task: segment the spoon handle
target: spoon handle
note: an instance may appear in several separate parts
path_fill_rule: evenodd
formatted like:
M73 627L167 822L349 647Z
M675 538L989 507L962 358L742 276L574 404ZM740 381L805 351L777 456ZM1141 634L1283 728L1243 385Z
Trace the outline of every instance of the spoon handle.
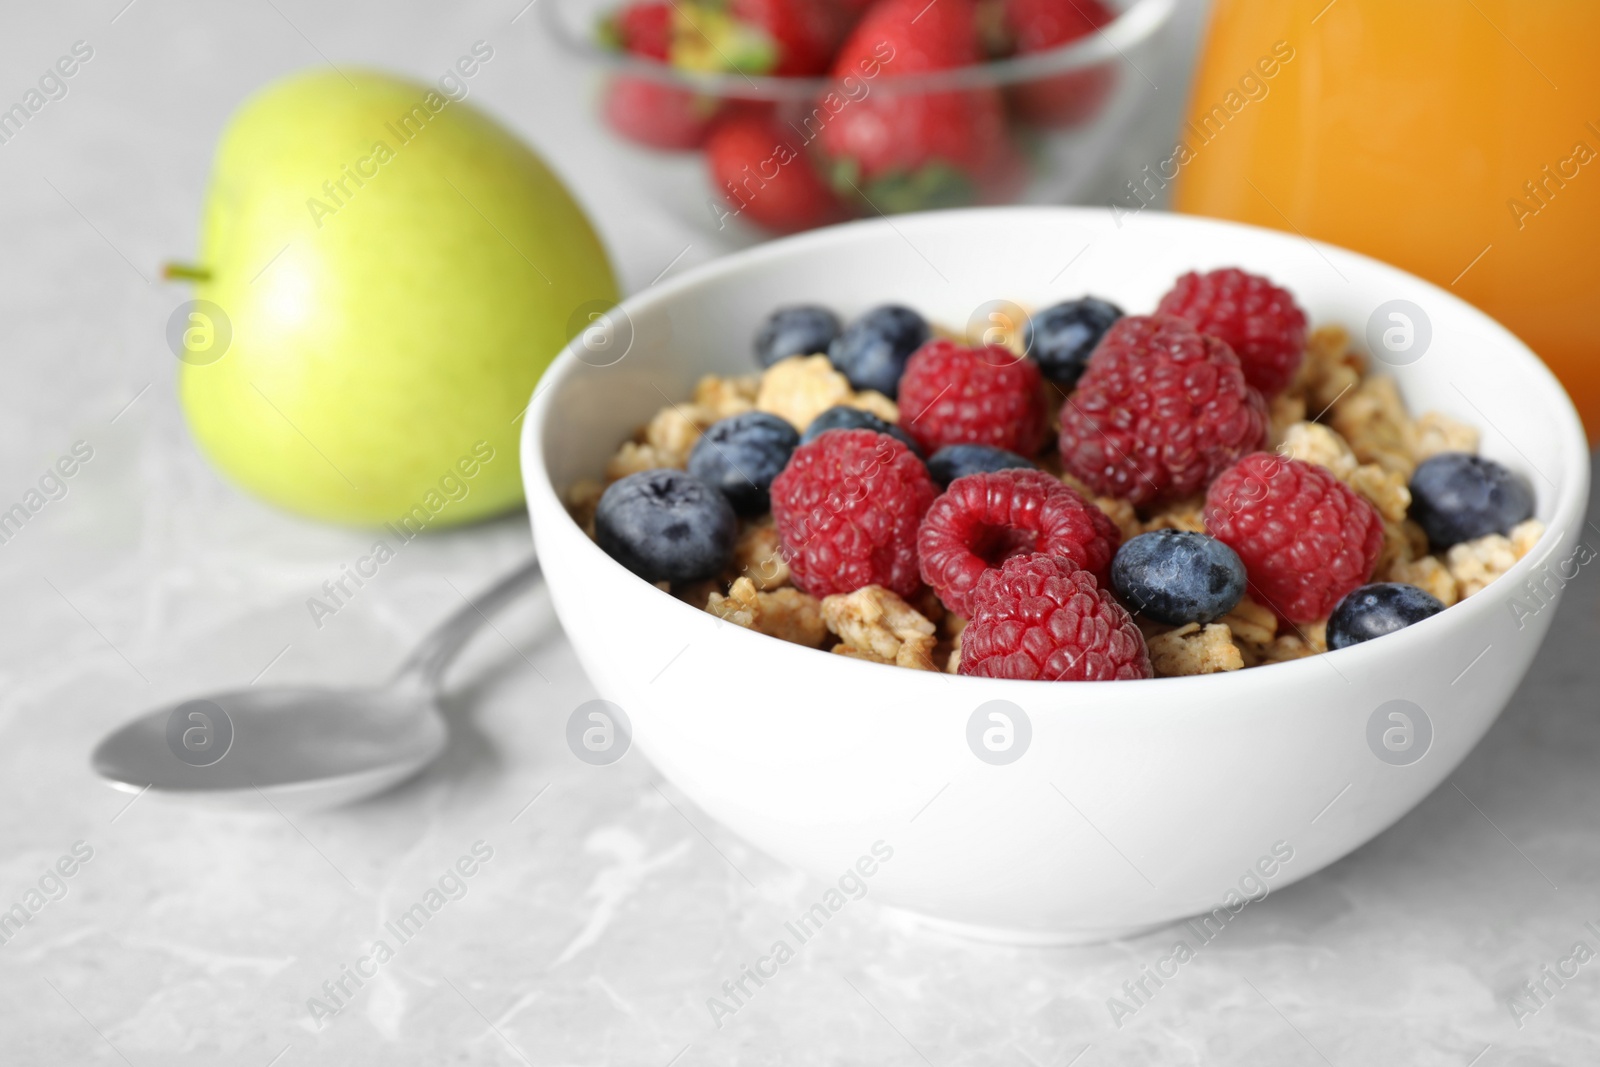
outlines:
M440 624L426 637L396 671L395 682L416 681L431 690L437 688L442 673L469 639L488 621L488 616L510 603L528 588L540 582L542 575L539 561L535 558L529 560L464 605Z

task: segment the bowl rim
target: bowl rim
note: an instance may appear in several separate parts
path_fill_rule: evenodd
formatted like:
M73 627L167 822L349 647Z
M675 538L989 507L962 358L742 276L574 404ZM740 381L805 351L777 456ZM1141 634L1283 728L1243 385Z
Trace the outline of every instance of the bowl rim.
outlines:
M1077 687L1144 685L1193 686L1289 684L1320 668L1315 665L1331 656L1336 675L1360 675L1375 656L1402 656L1445 634L1444 628L1502 608L1512 591L1521 589L1523 577L1548 561L1567 534L1583 521L1589 494L1590 458L1585 432L1571 399L1552 372L1523 341L1489 315L1446 290L1400 268L1355 251L1278 230L1214 218L1147 209L1141 225L1184 227L1224 234L1242 230L1286 241L1307 242L1322 255L1330 251L1366 266L1398 274L1477 320L1480 334L1499 340L1519 359L1518 388L1543 390L1551 418L1558 423L1564 473L1555 485L1550 518L1534 547L1483 591L1384 638L1291 660L1215 674L1114 681L1072 682ZM898 227L967 223L999 214L1102 221L1112 209L1095 207L1010 205L914 213L888 218L856 220L774 240L718 258L625 298L618 306L628 316L650 306L669 304L685 291L801 250L847 243L874 229L899 234ZM577 526L550 477L541 437L559 385L585 365L569 341L545 371L526 407L520 447L523 478L531 520L536 497L557 513L600 565L614 567L637 583L640 594L664 597L683 612L684 626L701 621L705 612L625 570ZM989 678L895 668L903 677L894 680L899 687L943 685L1001 687L1014 696L1039 693L1039 681ZM800 646L738 626L723 628L731 641L763 641L750 650L824 656L847 671L882 670L884 666Z
M1168 25L1176 8L1176 0L1130 0L1111 22L1072 42L1039 52L942 71L887 78L896 94L1003 86L1077 70L1116 60L1130 63L1126 51L1144 43ZM591 38L580 36L561 19L559 0L548 0L539 7L545 30L564 50L612 72L721 98L782 101L813 100L839 87L843 79L828 76L796 77L689 71L655 60L605 48Z

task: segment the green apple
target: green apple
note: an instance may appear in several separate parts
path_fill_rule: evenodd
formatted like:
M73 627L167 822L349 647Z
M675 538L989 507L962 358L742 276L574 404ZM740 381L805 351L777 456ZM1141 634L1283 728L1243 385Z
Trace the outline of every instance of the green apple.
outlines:
M522 499L516 445L522 411L548 362L619 293L604 249L570 193L530 149L486 114L431 87L377 73L350 70L301 73L263 89L234 115L219 144L204 214L199 264L173 272L199 280L196 303L177 312L181 400L194 436L210 460L232 480L273 503L316 518L370 526L411 516L406 528L457 523L505 511Z

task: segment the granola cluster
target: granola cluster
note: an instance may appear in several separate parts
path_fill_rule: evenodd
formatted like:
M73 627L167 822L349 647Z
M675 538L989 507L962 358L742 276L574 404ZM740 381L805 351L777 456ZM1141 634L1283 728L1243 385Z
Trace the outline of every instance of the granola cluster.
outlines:
M835 370L826 355L813 355L782 360L763 374L754 402L756 409L780 416L803 432L820 413L836 406L854 407L867 411L891 423L899 422L899 408L892 399L873 391L855 392L844 375Z
M1323 326L1307 335L1304 358L1293 384L1269 404L1268 446L1280 454L1323 467L1375 508L1383 520L1384 543L1370 581L1411 583L1448 606L1482 590L1531 550L1544 528L1532 518L1510 530L1431 553L1426 535L1407 515L1412 502L1408 482L1419 463L1442 452L1476 452L1478 430L1437 411L1410 416L1392 378L1372 374L1342 328ZM671 593L728 623L836 655L919 670L957 672L965 618L948 611L927 589L914 603L879 585L818 599L795 587L771 516L741 519L733 560L726 573L707 581L669 587ZM566 499L572 515L593 537L595 508L607 484L637 472L661 468L684 469L696 440L716 421L753 410L777 415L802 432L821 412L838 405L860 408L894 424L901 418L896 402L878 392L854 390L824 355L785 358L759 375L702 378L686 402L666 404L605 463L604 480L573 484ZM1292 660L1326 651L1325 621L1301 626L1283 622L1273 611L1247 597L1216 622L1173 627L1138 618L1156 675L1163 677L1218 673ZM1039 465L1090 499L1119 529L1124 540L1156 529L1206 532L1203 495L1141 508L1124 499L1096 494L1046 456Z

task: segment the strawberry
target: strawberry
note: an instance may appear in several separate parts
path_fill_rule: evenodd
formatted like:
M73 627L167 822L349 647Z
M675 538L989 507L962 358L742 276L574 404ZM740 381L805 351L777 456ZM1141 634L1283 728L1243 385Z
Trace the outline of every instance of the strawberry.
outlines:
M776 232L795 232L840 220L845 215L841 204L820 177L793 130L776 119L770 111L743 109L720 120L707 142L707 156L715 187L722 192L732 211Z
M715 99L672 86L637 77L618 76L607 86L603 109L604 118L614 131L626 138L648 147L671 150L695 149L703 143L720 106Z
M1051 77L1017 84L1009 89L1009 101L1018 116L1039 126L1066 127L1081 123L1097 115L1115 85L1115 69L1106 63ZM1049 51L1085 37L1117 17L1101 0L1004 0L1006 28L1019 55Z
M1016 51L1023 54L1045 51L1078 39L1114 20L1116 13L1099 0L1004 0L1006 21L1015 43Z
M707 71L736 71L747 74L783 76L810 76L825 72L847 25L845 12L832 0L675 0L676 18L670 61L679 68Z
M779 76L807 76L825 73L847 28L844 13L832 0L732 0L731 9L735 18L747 24L761 27L777 41L777 60L769 73Z
M833 184L841 195L866 199L873 208L891 212L964 204L1001 194L1000 185L1016 175L1018 157L1006 134L1001 96L989 88L934 92L896 92L893 78L970 65L982 61L973 0L877 0L836 55L832 75L857 81L882 73L866 95L845 101L830 116L819 137L831 162Z
M665 61L669 58L673 29L673 12L671 4L666 2L641 2L631 4L601 22L600 36L603 43L629 53Z

